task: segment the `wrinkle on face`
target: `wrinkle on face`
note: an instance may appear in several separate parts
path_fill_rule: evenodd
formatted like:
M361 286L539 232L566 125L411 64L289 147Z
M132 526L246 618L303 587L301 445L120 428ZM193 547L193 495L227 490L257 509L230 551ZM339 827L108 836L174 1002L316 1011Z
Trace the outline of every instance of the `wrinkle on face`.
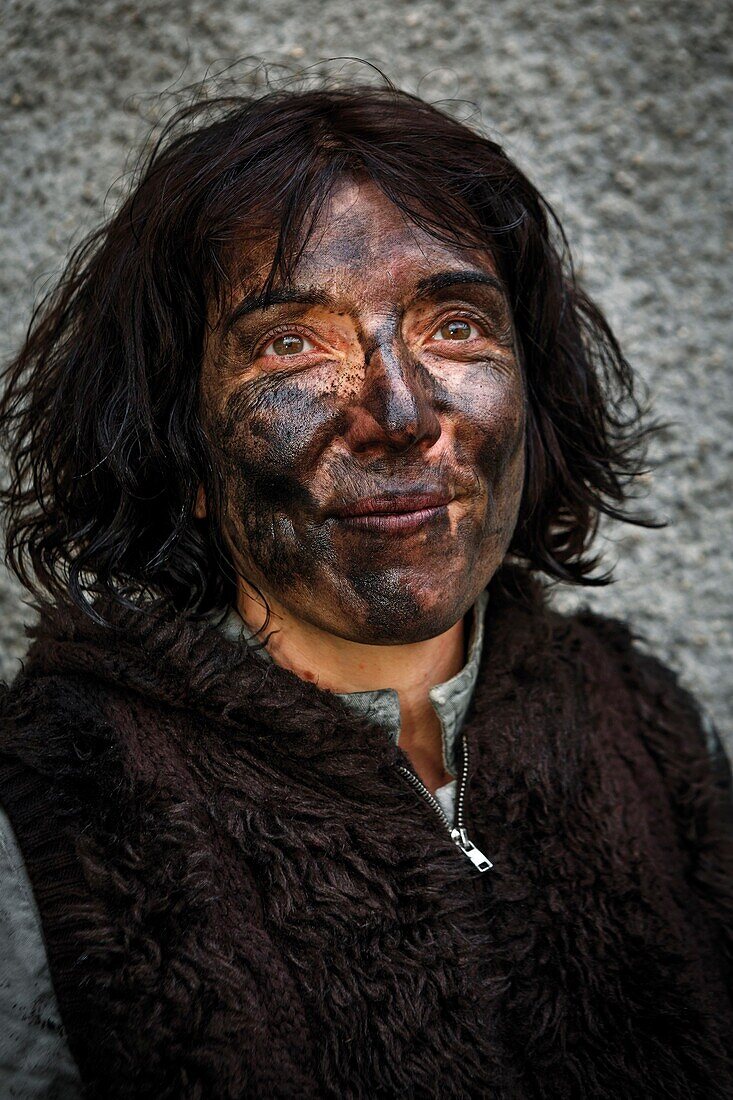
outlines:
M420 640L448 630L467 610L503 560L516 523L524 480L525 391L509 307L501 291L489 285L446 286L425 298L416 293L420 281L439 272L472 270L496 278L496 269L488 251L455 249L408 221L374 185L345 182L322 210L316 231L295 267L292 284L320 294L318 304L283 303L242 317L229 331L215 329L204 359L202 378L207 435L226 484L225 536L247 576L296 615L342 637L381 644ZM338 504L396 489L417 491L446 486L455 496L446 509L411 534L384 534L350 528L331 513ZM305 336L315 350L293 357L270 354L273 328ZM480 336L469 345L434 338L433 330L453 317L464 318ZM237 289L240 295L257 286L256 280Z

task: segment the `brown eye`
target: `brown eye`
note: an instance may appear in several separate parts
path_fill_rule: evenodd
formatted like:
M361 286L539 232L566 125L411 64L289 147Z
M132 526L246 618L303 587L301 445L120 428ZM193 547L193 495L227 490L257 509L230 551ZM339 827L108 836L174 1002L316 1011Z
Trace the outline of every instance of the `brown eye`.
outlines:
M470 338L473 327L467 319L455 318L443 324L439 330L439 335L441 339L455 341L466 340Z
M284 332L273 338L265 348L259 353L264 356L291 357L315 350L315 345L307 338L296 332Z
M305 341L303 337L296 333L286 333L276 337L268 346L272 348L275 355L280 356L285 356L299 354L305 349Z

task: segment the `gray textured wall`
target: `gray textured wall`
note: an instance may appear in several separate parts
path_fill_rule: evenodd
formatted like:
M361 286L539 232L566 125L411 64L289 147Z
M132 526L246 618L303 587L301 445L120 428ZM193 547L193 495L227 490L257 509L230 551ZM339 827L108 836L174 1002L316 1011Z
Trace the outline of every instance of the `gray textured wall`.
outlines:
M651 452L658 465L649 485L649 501L670 524L662 532L628 528L607 531L609 553L619 562L613 588L583 595L591 604L625 617L647 634L657 652L677 668L729 738L733 705L728 673L731 661L731 426L730 375L731 320L725 289L732 248L725 206L725 179L730 177L727 107L733 90L729 48L731 29L726 0L649 0L631 4L618 0L470 0L405 3L386 0L270 0L261 7L247 0L136 0L6 1L2 15L2 232L0 353L5 357L21 340L35 294L59 269L69 245L113 206L130 149L140 145L162 89L199 80L210 68L247 55L296 67L353 54L377 62L395 81L433 101L457 96L477 103L485 128L500 139L554 204L564 220L581 274L611 318L626 351L649 387L659 414L677 421ZM26 646L21 624L33 617L12 577L0 577L0 675L13 675Z

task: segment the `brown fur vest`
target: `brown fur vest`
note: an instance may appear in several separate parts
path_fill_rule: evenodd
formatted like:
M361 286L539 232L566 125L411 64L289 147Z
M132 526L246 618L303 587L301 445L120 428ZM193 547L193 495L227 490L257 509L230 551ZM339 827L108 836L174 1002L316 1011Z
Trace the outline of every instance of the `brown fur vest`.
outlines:
M253 1097L404 1098L728 1098L732 1096L733 834L694 703L667 669L639 648L624 625L587 612L567 618L547 609L541 588L504 569L492 584L480 674L465 727L471 764L466 805L468 834L495 865L480 875L453 843L434 811L395 766L408 759L380 730L349 713L336 697L228 642L214 626L102 606L121 628L113 634L73 608L45 609L23 668L0 702L0 798L12 820L35 888L62 1018L90 1097L193 1100Z

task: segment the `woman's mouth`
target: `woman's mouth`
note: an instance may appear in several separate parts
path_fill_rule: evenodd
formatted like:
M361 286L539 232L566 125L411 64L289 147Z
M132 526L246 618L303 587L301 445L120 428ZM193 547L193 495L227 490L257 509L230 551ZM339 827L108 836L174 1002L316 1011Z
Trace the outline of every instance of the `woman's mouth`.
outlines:
M396 493L367 497L341 505L333 510L333 515L341 527L358 531L390 534L409 533L438 518L445 516L453 495L444 491L434 492Z

